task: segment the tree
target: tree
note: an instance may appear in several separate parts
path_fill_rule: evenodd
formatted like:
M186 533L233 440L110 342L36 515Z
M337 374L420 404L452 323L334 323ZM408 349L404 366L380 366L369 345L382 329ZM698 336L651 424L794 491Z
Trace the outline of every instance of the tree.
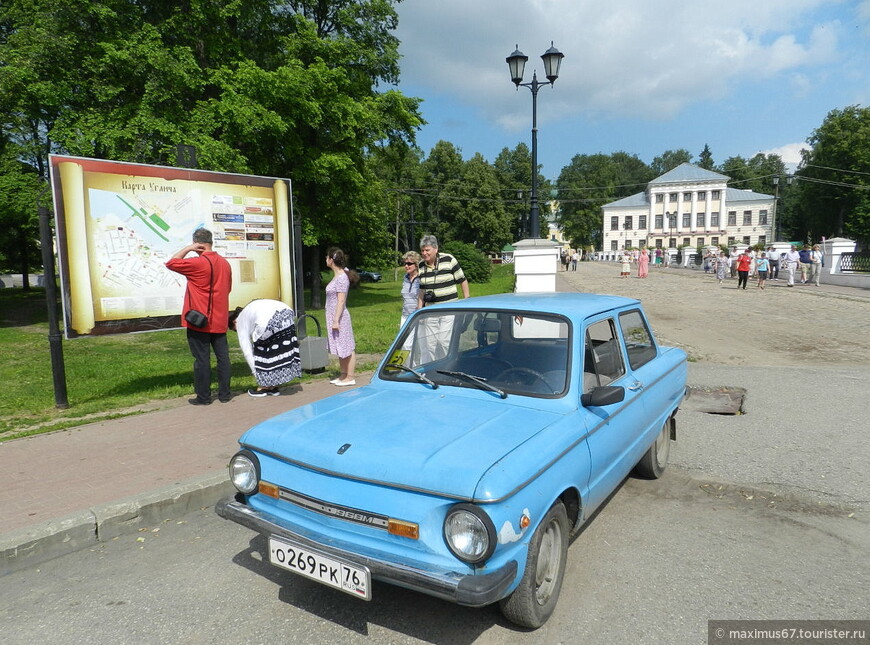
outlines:
M524 238L530 207L529 200L531 176L531 151L525 143L520 143L512 150L504 147L494 161L494 166L501 189L501 195L504 201L504 208L511 222L511 229L514 239L520 239Z
M691 163L692 157L691 153L683 148L676 150L667 150L660 156L655 157L650 165L654 178L660 176L684 163Z
M0 267L22 274L24 290L30 290L29 274L42 265L38 243L39 237L39 224L37 210L37 199L41 197L46 205L50 199L46 183L41 181L34 168L11 157L0 150L0 193L3 197L0 202Z
M560 174L557 183L560 205L559 221L565 236L575 246L592 245L600 249L602 226L601 205L641 191L654 176L650 168L636 156L623 152L617 152L612 154L576 155Z
M870 243L870 108L855 105L829 112L821 126L813 132L807 140L811 148L802 152L801 167L796 176L801 198L794 214L794 231L803 238L815 241L822 236L846 236L866 244Z
M176 144L195 145L202 168L293 178L295 213L302 218L305 243L314 246L314 260L320 263L319 243L338 243L363 256L383 247L387 213L377 178L366 161L366 150L379 142L410 141L420 124L419 101L394 90L377 91L378 84L398 81L398 40L391 34L397 25L396 0L300 0L292 2L269 0L223 3L206 0L167 3L160 0L11 0L0 7L0 123L18 149L18 155L44 176L49 151L156 164L175 164Z
M714 168L713 156L708 144L705 144L704 148L700 154L699 159L698 166L707 170L713 170Z
M775 194L774 177L779 177L784 175L786 171L785 165L779 155L758 153L747 161L741 156L730 157L725 161L720 169L721 173L729 177L729 185L735 188L752 191L764 194Z

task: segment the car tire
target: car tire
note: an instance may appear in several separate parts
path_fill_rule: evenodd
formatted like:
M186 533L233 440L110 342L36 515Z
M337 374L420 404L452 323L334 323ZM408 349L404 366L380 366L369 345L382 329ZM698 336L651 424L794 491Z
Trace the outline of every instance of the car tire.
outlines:
M535 629L544 624L553 612L558 600L565 572L569 534L569 524L565 507L561 501L556 501L549 510L538 527L529 544L524 574L517 588L506 598L500 602L500 608L504 616L513 623L520 626Z
M669 417L664 423L656 439L635 467L635 473L639 476L648 479L657 479L663 474L668 464L671 438L671 431L673 420Z

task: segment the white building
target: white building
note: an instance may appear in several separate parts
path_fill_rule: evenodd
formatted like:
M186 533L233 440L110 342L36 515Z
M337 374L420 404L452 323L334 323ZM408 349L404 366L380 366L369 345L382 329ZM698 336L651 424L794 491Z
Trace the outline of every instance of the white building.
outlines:
M638 193L603 206L602 250L606 252L632 248L676 248L682 246L699 247L724 244L730 247L736 244L753 246L757 244L766 245L772 242L771 227L775 196L727 187L728 177L688 163L684 163L650 182L645 192Z

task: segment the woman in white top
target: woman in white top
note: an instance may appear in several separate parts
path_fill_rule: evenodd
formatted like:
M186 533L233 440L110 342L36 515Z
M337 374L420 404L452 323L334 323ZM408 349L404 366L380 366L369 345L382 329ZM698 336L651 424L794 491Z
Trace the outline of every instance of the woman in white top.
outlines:
M266 299L252 300L245 308L237 308L229 315L229 328L237 331L240 348L258 384L258 388L248 390L248 394L255 397L276 396L280 394L278 386L301 376L301 363L294 311L283 302Z

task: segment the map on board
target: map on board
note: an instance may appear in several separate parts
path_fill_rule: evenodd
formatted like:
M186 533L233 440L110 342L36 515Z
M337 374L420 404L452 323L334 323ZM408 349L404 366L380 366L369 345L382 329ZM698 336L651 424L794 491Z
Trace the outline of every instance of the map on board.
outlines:
M190 243L192 232L201 226L210 229L214 237L213 249L229 259L250 257L252 251L270 251L274 249L274 218L271 199L234 195L207 195L206 200L212 212L203 213L201 189L193 188L179 192L128 191L123 193L94 188L88 188L90 244L99 284L95 285L102 315L109 319L128 318L150 314L173 314L179 311L186 284L185 277L165 268L165 263L179 249Z

